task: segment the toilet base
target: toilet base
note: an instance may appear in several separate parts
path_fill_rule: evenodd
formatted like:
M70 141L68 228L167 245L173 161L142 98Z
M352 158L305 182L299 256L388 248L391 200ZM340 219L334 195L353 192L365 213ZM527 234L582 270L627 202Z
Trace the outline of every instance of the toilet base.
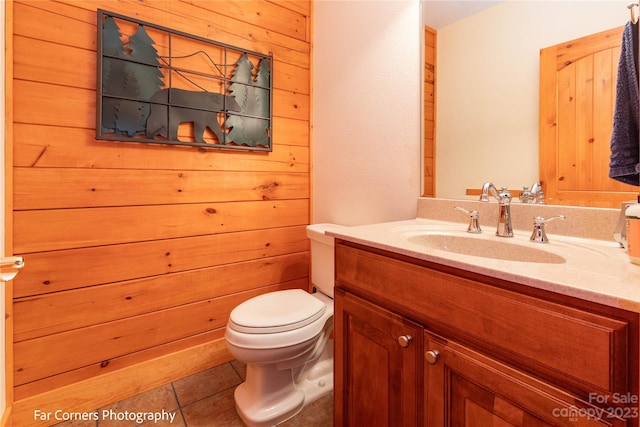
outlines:
M274 370L272 366L257 365L247 364L247 380L237 387L234 394L237 412L244 423L250 427L270 427L275 426L298 414L304 407L333 390L333 348L331 340L324 350L322 356L315 361L306 365L296 374L293 369Z
M236 405L236 411L244 423L250 427L271 427L283 422L299 413L304 405L305 397L303 392L292 387L276 395L271 396L269 399L257 402L249 397L251 394L248 386L244 383L237 387L234 394Z
M321 357L313 363L307 366L298 377L296 381L296 385L298 389L303 390L305 397L304 405L309 404L333 390L333 340L329 340Z

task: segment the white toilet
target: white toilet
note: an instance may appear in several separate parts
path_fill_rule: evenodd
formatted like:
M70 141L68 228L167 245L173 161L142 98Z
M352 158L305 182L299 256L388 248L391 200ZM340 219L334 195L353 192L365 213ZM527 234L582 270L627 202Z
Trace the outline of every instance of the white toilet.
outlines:
M341 227L333 224L315 224L307 226L307 234L311 241L311 281L317 292L312 294L299 289L295 289L272 292L255 297L240 304L231 312L225 333L228 349L236 359L246 363L246 380L235 389L235 401L238 414L248 427L261 427L274 426L294 416L305 406L333 389L333 342L330 338L333 328L334 238L323 234L327 230Z

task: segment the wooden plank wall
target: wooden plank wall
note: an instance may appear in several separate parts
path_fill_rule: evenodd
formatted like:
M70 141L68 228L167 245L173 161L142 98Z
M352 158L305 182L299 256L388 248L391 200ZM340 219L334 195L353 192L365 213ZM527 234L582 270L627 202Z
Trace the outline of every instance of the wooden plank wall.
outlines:
M426 197L435 197L435 141L436 97L436 63L437 41L437 31L425 25L425 35L424 92L424 136L423 159L423 190L422 195Z
M16 402L120 369L126 369L221 338L230 310L241 301L263 292L284 288L308 288L309 246L304 227L309 223L310 187L310 1L101 0L19 1L13 2L13 63L13 147L13 253L25 256L27 266L14 283L14 352L13 381ZM96 10L100 8L249 50L274 54L273 153L264 153L101 141L95 140ZM193 372L208 367L194 365Z

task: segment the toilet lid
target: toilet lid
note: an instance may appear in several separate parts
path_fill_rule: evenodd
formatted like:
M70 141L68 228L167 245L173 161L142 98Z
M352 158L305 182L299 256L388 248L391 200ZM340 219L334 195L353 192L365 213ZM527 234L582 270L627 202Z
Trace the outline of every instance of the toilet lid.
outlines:
M247 333L273 333L289 331L309 324L321 317L326 309L326 305L320 300L300 289L270 292L250 299L242 303L232 310L230 317L230 323L235 331Z

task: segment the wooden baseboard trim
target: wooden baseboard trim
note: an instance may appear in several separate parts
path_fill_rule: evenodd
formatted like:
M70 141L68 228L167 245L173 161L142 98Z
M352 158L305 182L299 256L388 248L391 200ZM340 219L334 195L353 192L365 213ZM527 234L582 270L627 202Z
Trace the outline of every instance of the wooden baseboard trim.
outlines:
M10 420L12 409L11 405L5 408L5 409L0 420L0 427L9 427L10 425Z
M12 411L5 411L5 417L10 412L8 424L3 423L1 427L20 426L46 426L59 422L54 417L56 411L73 412L89 412L167 383L230 361L232 357L227 349L225 338L206 343L163 356L135 365L66 386L14 402ZM49 420L39 419L37 415L47 414L51 414Z

